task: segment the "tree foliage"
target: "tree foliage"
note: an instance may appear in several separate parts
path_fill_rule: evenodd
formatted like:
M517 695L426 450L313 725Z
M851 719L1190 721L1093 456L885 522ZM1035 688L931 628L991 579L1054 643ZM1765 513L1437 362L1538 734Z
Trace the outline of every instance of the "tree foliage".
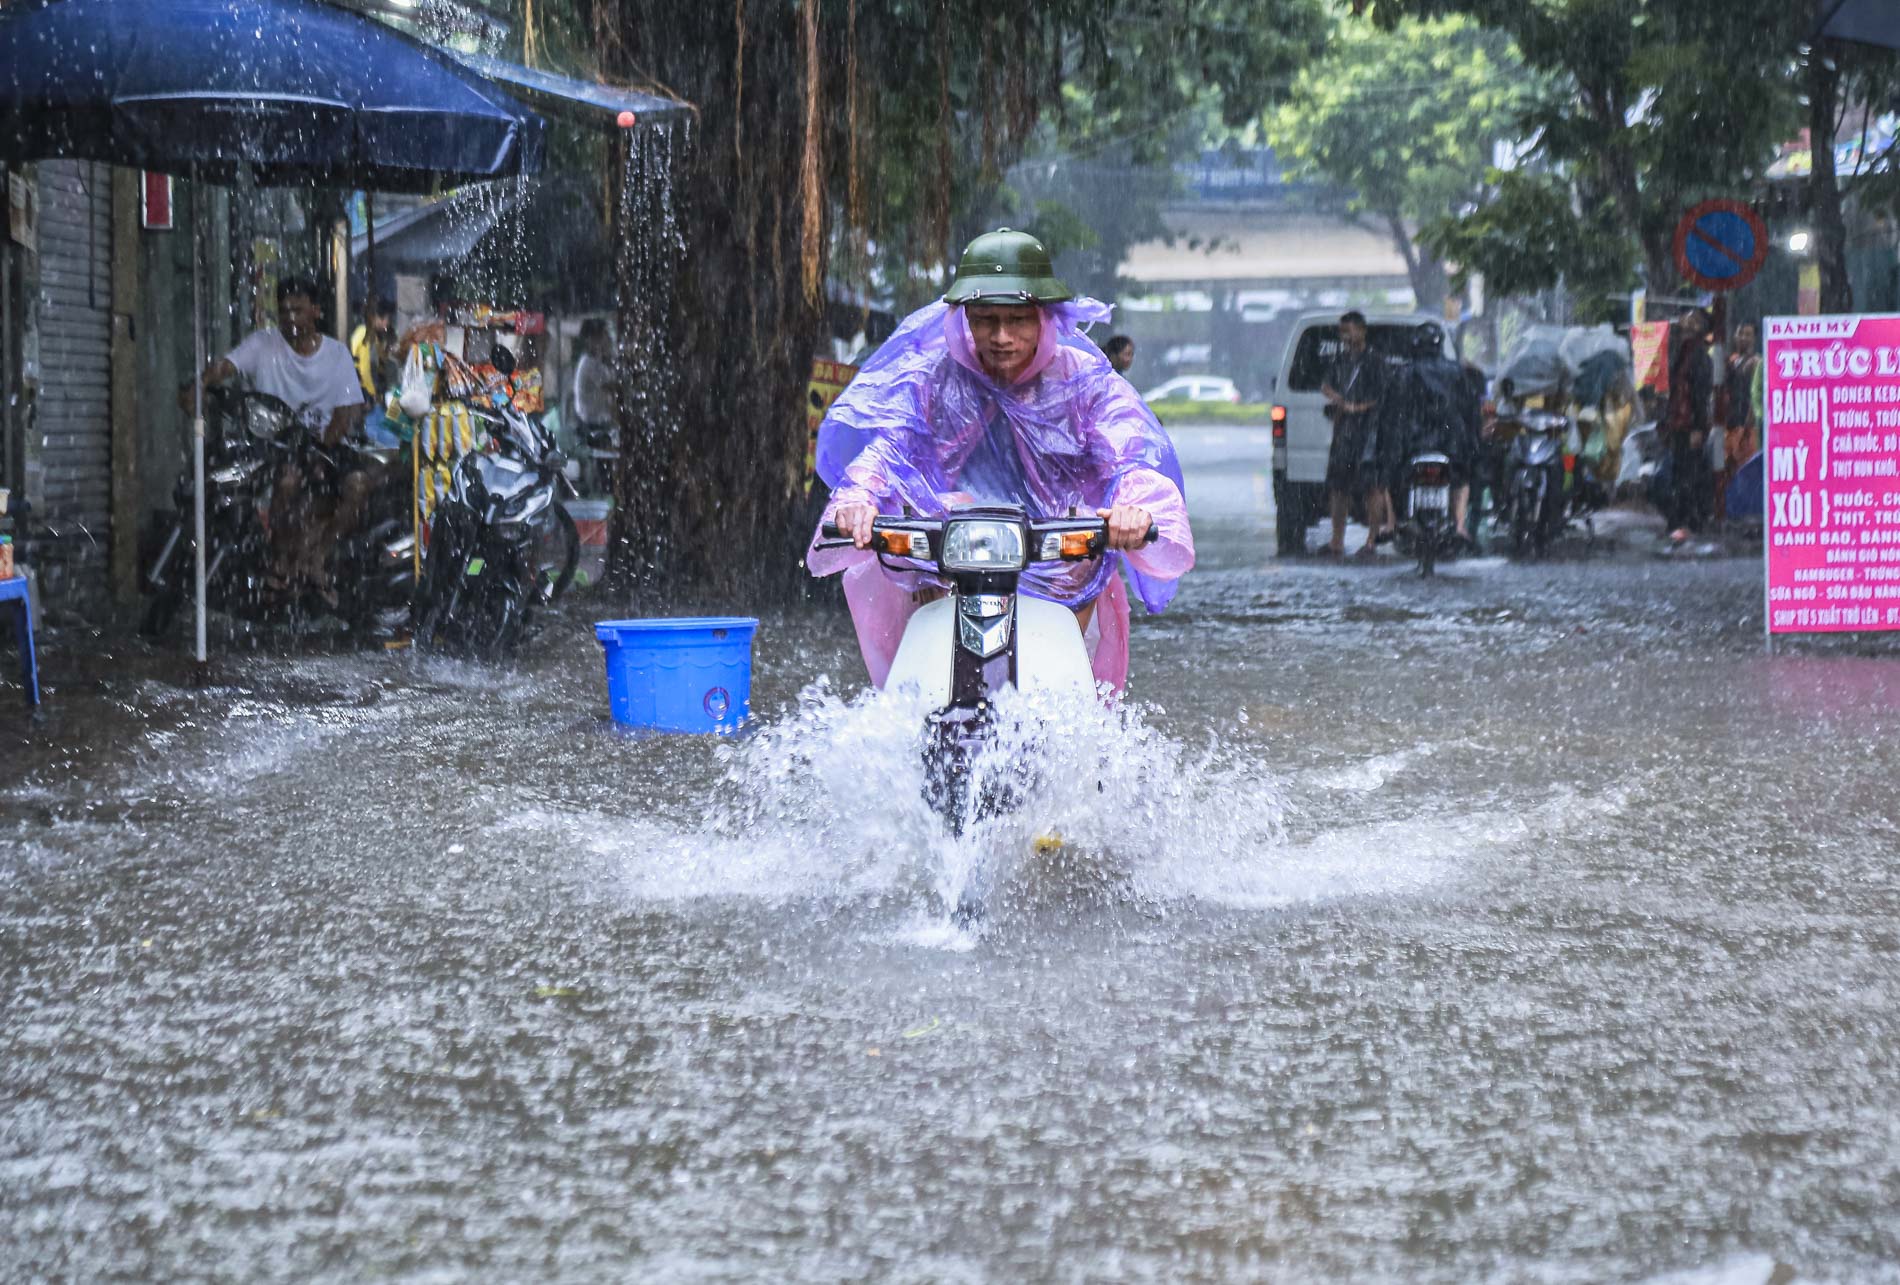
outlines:
M1265 115L1266 138L1292 174L1320 179L1353 193L1352 210L1371 216L1404 255L1421 308L1436 310L1444 294L1444 272L1431 245L1415 244L1412 228L1478 206L1486 196L1486 178L1497 142L1514 139L1524 118L1542 107L1552 92L1551 77L1526 70L1506 35L1456 15L1400 21L1386 29L1352 16L1341 20L1323 55L1300 70L1286 101Z
M1429 230L1432 243L1465 254L1464 265L1496 277L1550 286L1563 276L1587 294L1628 289L1640 264L1652 291L1667 292L1679 283L1670 252L1674 226L1686 208L1705 196L1742 196L1799 124L1793 53L1810 20L1803 6L1759 0L1376 0L1370 12L1383 24L1458 12L1511 37L1528 67L1554 77L1559 92L1526 115L1520 133L1533 144L1529 174L1498 181L1494 198ZM1622 241L1622 254L1606 254L1606 234Z
M1332 0L1209 0L1181 6L1151 2L1114 9L1092 61L1065 82L1061 97L1045 115L997 208L1004 218L1026 218L1059 257L1065 277L1074 288L1110 298L1125 285L1118 272L1133 244L1173 239L1162 209L1181 192L1172 163L1233 135L1251 131L1263 112L1282 99L1295 72L1320 53L1332 25Z
M936 295L960 245L1000 221L1035 231L1056 254L1072 285L1102 293L1113 292L1126 248L1138 241L1168 235L1159 208L1176 191L1168 167L1182 152L1196 150L1210 132L1253 119L1297 66L1319 49L1328 25L1325 0L1204 0L1187 6L1167 0L1139 0L1125 5L1046 3L1021 7L1052 20L1062 35L1059 65L1037 86L1029 130L992 143L991 117L1008 95L996 71L1009 57L996 8L968 4L976 35L949 73L951 111L917 114L911 98L910 129L870 139L883 205L867 211L886 252L876 260L877 280L905 306ZM951 193L946 237L937 258L914 254L916 231L931 229L929 198L946 185ZM947 134L949 164L918 169L918 158L935 158ZM893 227L908 230L902 245L889 236Z
M622 322L650 360L622 425L636 446L623 457L611 538L610 575L624 583L676 584L683 580L735 590L787 584L804 536L805 384L821 333L826 277L879 287L905 308L935 295L958 251L1003 196L1005 177L1034 141L1137 157L1190 113L1212 109L1238 121L1256 115L1273 86L1322 34L1318 0L1126 0L1050 0L1010 5L946 0L515 0L524 40L597 69L607 80L641 82L694 103L697 122L672 176L683 241L672 280L644 282ZM1113 247L1053 195L1029 195L1026 211L1071 252L1113 254ZM636 151L631 168L650 175L652 161ZM665 317L641 311L665 295Z
M1429 252L1446 262L1483 271L1487 293L1500 297L1531 295L1552 286L1560 275L1580 287L1600 286L1607 291L1630 276L1631 241L1611 205L1603 203L1579 210L1572 187L1550 171L1520 169L1493 175L1484 200L1473 215L1441 217L1426 224L1420 237Z

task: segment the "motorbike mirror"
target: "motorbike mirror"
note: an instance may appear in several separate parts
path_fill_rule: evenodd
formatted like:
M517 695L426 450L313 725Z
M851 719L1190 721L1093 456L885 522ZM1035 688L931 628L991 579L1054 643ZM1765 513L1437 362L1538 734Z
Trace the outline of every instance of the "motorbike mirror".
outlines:
M564 468L567 462L567 457L562 450L556 448L549 451L544 458L545 465L551 469L558 470Z
M499 342L495 342L490 358L490 362L501 375L509 377L515 373L517 366L516 359L512 351Z

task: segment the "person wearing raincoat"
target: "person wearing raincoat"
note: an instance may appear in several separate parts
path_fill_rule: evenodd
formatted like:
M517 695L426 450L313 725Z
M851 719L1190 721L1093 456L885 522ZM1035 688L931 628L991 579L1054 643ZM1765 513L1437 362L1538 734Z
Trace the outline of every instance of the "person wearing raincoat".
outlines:
M1161 612L1195 559L1181 473L1171 440L1136 392L1083 332L1087 325L1108 320L1108 305L1075 296L1057 279L1045 247L1025 233L1000 228L969 243L945 298L908 316L836 399L819 428L816 471L833 492L818 527L835 522L852 540L852 547L821 548L815 533L806 564L815 577L844 572L844 587L871 680L882 687L911 612L942 591L925 573L888 571L867 548L878 514L940 517L961 504L1017 504L1034 520L1090 513L1108 520L1110 550L1094 562L1030 565L1019 591L1075 609L1099 681L1120 692L1127 677L1129 598L1120 573L1124 567L1147 611ZM1154 544L1143 541L1151 523L1159 535Z

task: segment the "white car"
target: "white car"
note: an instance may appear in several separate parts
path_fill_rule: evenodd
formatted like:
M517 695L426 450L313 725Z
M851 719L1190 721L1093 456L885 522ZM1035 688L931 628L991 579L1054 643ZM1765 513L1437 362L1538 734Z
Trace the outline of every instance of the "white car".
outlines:
M1281 557L1305 552L1306 530L1327 511L1326 470L1334 432L1321 389L1325 371L1339 351L1337 310L1304 314L1290 333L1275 383L1275 402L1270 411L1272 438L1272 482L1276 516L1276 548ZM1456 358L1446 323L1436 317L1421 314L1374 314L1367 317L1368 348L1396 365L1406 361L1413 329L1430 321L1447 330L1446 356Z
M1238 403L1241 399L1238 389L1229 378L1204 375L1190 375L1173 378L1143 394L1144 400L1149 402L1164 401L1218 402Z

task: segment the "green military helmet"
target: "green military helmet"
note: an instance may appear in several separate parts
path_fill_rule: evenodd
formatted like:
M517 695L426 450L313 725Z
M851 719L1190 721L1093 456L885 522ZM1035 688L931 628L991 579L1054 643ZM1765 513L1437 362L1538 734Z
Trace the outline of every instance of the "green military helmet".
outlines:
M954 278L944 299L955 306L976 303L1018 304L1050 304L1068 301L1075 296L1054 274L1052 260L1043 245L1032 235L1004 228L975 237L964 250Z

